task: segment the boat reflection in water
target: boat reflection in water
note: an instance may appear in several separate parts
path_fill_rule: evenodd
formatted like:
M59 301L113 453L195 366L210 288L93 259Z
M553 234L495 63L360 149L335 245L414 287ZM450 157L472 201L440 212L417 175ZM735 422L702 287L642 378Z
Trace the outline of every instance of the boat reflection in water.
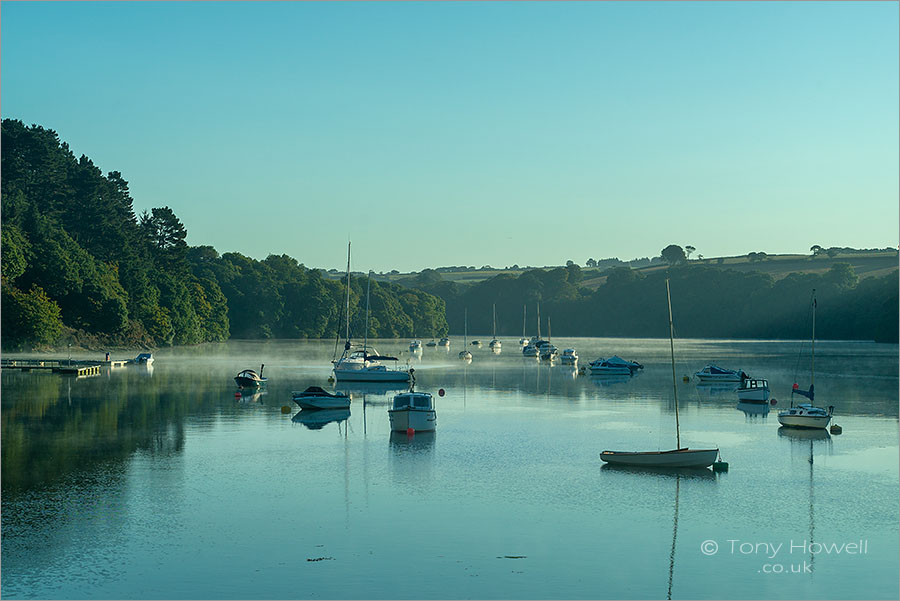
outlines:
M770 407L768 403L756 403L738 402L736 408L744 413L749 419L762 418L767 417L770 411Z
M606 375L590 373L590 380L593 384L598 386L607 387L619 384L623 384L629 382L633 377L629 375L615 374Z
M372 404L381 402L386 403L390 402L395 394L399 391L410 389L408 382L338 382L335 386L335 392L341 392L347 394L354 400L359 400L360 398L365 402Z
M789 440L791 447L791 463L799 470L808 467L809 481L809 496L808 500L809 528L808 542L810 550L809 561L810 572L814 570L815 555L812 551L815 540L814 496L814 445L824 445L830 455L832 442L830 435L826 429L800 429L783 426L778 429L778 436Z
M436 437L436 431L425 431L418 432L411 436L404 432L390 432L390 447L394 455L400 456L405 455L414 455L433 450Z
M264 404L262 397L268 394L268 391L257 389L242 389L239 391L239 395L238 401L241 403L253 403Z
M667 590L666 599L671 601L675 579L675 562L679 514L679 502L681 482L685 481L685 486L706 486L713 483L717 480L717 473L705 468L665 468L629 466L610 464L605 464L600 468L603 474L625 474L627 478L633 478L637 476L644 476L661 480L675 480L673 510L673 530L672 541L669 558Z
M292 417L292 422L302 424L310 429L316 430L321 429L326 425L333 422L339 423L347 420L350 416L350 409L303 409Z

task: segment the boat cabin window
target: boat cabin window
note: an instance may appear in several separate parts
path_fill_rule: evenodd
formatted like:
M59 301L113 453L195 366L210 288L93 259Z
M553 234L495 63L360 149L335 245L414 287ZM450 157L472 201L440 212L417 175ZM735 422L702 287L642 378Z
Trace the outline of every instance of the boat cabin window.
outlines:
M400 395L395 397L393 405L394 409L398 409L410 406L410 397L407 395Z
M419 397L415 397L414 402L414 407L419 408L429 408L430 404L430 400L428 397L420 396Z

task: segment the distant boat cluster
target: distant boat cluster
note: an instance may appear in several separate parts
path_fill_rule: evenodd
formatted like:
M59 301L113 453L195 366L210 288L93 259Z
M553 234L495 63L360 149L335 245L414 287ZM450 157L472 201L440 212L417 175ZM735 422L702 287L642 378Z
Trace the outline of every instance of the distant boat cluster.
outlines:
M350 337L349 310L349 293L350 255L348 246L346 336L342 356L332 361L334 381L380 383L391 386L409 387L408 391L396 395L388 412L392 431L412 433L423 431L434 431L437 423L434 400L430 393L414 391L415 382L414 369L407 364L406 368L396 367L397 357L379 354L365 339L361 348L354 345ZM714 471L728 470L718 448L693 449L681 444L677 386L675 372L674 331L668 280L666 280L675 417L676 448L665 451L603 451L599 457L606 463L623 466L665 468L707 468L712 466ZM725 386L736 392L740 408L749 414L768 412L769 403L774 404L767 379L754 378L741 369L729 369L710 363L693 374L699 386ZM318 386L311 386L304 390L292 393L292 400L302 409L296 418L313 428L332 422L349 418L351 396L341 392L331 393ZM811 402L798 404L778 413L778 421L786 428L821 430L829 426L834 408L813 407L815 366L815 291L812 293L812 356L809 390L803 390L795 383L791 392L805 397ZM519 341L523 357L572 366L572 375L585 374L585 366L578 373L575 369L580 358L575 348L566 348L561 354L551 341L551 322L547 319L548 339L541 338L540 305L537 309L537 335L528 339L525 330L526 313L523 307L523 335ZM640 362L614 355L593 360L587 366L592 377L630 379L645 367ZM258 389L267 383L261 364L259 372L246 368L233 378L241 389ZM468 313L466 309L464 317L464 345L458 357L468 364L473 358L468 340ZM496 336L496 305L493 309L493 335L488 347L494 353L501 353L502 343ZM449 352L450 339L446 337L437 342L431 340L425 346L442 348ZM423 345L419 339L409 343L410 354L421 357ZM366 317L368 322L369 292L367 288ZM471 347L482 347L480 341L472 341Z

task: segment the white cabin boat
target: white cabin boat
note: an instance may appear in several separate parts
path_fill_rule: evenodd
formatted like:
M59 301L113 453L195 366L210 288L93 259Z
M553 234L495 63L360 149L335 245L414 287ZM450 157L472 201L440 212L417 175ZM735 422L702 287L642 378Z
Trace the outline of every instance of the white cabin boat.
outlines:
M411 429L417 432L424 431L434 431L436 426L436 414L432 395L428 393L414 392L408 392L394 396L392 408L388 410L392 432L405 432Z
M567 348L569 349L565 349L559 357L561 364L566 365L573 365L577 364L578 360L578 356L576 350L572 348Z
M438 343L437 342L438 346L450 348L450 339L446 337L443 338L442 337Z
M753 403L768 403L770 391L767 380L763 379L743 379L740 386L737 390L738 399L742 402Z
M296 391L292 392L292 400L296 403L303 409L312 410L335 409L342 409L349 408L351 399L347 394L339 393L332 394L317 386L311 386L302 392Z
M423 348L422 342L419 340L413 340L409 345L409 350L414 353L422 352Z
M373 348L365 348L351 352L346 349L340 360L334 362L334 371L335 379L339 381L399 382L409 382L412 376L411 371L397 368L390 368L382 362L387 361L398 362L396 357L381 355Z

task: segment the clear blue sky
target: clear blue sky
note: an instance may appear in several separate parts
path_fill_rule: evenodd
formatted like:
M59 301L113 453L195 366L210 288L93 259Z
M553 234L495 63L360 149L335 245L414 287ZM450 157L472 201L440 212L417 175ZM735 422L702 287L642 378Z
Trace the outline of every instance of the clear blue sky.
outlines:
M354 269L404 270L450 265L549 265L592 258L654 256L669 243L694 246L704 256L807 251L812 244L866 248L898 245L898 145L898 20L897 2L623 3L254 3L32 3L2 2L1 116L55 129L77 155L86 154L104 171L119 170L130 183L136 211L168 204L188 227L188 242L260 258L285 252L311 267L342 267L348 237L354 241Z

